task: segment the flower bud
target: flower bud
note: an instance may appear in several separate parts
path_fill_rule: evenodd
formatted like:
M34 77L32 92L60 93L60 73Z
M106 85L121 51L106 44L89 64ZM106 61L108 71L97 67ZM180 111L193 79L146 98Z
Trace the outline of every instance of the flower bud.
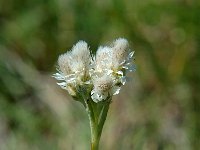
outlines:
M107 92L108 91L112 88L113 80L112 78L106 75L102 76L104 77L96 78L94 81L94 87L95 91L99 92L99 93L103 92Z
M128 54L128 47L129 45L127 40L123 38L121 38L117 39L116 41L114 41L113 45L112 49L113 47L113 60L114 62L119 64L121 63L127 58Z
M71 72L70 63L69 65L70 59L70 52L67 52L67 53L60 55L58 59L58 64L60 71L62 71L65 76L69 75Z
M108 47L99 47L96 54L96 69L95 67L96 71L97 71L101 72L106 69L111 69L112 63L112 48Z

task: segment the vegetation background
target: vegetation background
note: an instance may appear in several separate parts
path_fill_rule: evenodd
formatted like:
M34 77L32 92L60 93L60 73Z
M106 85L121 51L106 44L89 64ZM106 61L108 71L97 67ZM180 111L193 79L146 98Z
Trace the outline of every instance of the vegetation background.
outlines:
M101 150L197 150L200 146L200 33L200 1L190 0L100 0L94 1L90 0L0 0L0 150L89 150L90 137L89 122L83 106L73 100L66 92L58 87L55 80L51 76L54 72L58 55L67 51L79 40L84 40L88 42L93 53L100 44L107 44L119 37L125 37L130 41L130 45L135 51L137 71L129 76L134 78L123 87L120 94L114 97L104 128L100 146Z

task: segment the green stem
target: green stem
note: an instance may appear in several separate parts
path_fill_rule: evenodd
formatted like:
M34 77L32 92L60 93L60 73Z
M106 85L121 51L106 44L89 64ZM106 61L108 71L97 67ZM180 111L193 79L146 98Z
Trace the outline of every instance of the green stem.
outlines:
M90 127L91 133L91 150L98 150L99 140L97 136L97 126L95 117L93 108L91 104L90 100L84 99L87 113L89 118Z
M91 136L91 150L98 150L99 140L97 133L97 126L98 128L95 115L94 111L96 111L92 109L95 107L92 107L91 101L88 101L88 107L90 111L90 113L88 113L89 118L90 122Z
M102 131L107 115L107 114L109 107L110 103L110 99L108 99L108 101L103 104L104 105L100 107L101 109L101 111L97 110L98 107L97 106L101 104L95 103L93 105L93 101L90 99L88 99L84 98L85 105L87 113L89 118L91 134L91 150L98 150L99 144L100 139Z
M103 127L106 119L109 108L110 103L110 99L104 106L102 110L101 115L99 119L99 122L97 131L97 135L99 139L100 139L102 132Z

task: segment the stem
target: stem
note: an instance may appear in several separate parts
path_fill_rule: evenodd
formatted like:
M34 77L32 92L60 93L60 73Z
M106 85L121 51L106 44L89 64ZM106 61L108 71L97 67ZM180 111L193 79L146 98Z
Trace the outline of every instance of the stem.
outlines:
M92 128L91 129L91 136L93 140L92 141L91 146L91 150L98 150L100 138L102 133L102 131L107 115L109 108L110 103L110 99L109 98L108 102L104 103L104 106L103 106L101 111L99 112L98 113L98 118L99 119L95 120L94 125L95 123L95 128ZM94 129L94 131L92 131L92 129ZM95 109L94 111L96 111Z
M98 150L99 140L99 138L97 136L97 132L96 128L97 130L97 125L95 119L95 117L92 105L91 104L90 100L84 99L87 113L89 118L90 127L91 133L91 150Z
M88 113L89 118L90 122L91 136L91 150L98 150L99 142L98 133L97 135L97 130L98 126L97 126L95 114L91 102L92 101L88 101L88 107L90 111L89 112L91 113Z
M109 102L106 103L102 110L99 122L98 127L97 134L99 139L100 139L102 132L103 127L106 119L109 108L110 103L110 99Z
M104 107L100 107L101 111L100 112L97 108L97 106L101 104L95 103L93 104L91 99L87 99L83 96L87 113L89 118L91 134L91 150L98 150L99 144L100 139L102 131L107 115L107 114L109 107L110 103L110 99L108 99L108 102L104 103L103 106Z

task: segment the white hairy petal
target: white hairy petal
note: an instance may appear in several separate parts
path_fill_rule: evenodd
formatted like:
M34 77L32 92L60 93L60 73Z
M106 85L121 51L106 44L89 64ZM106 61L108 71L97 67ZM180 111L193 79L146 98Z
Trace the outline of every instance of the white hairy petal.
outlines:
M134 53L134 51L133 51L129 53L128 58L129 59L133 57Z
M124 86L126 82L126 77L124 76L122 77L121 78L121 82Z
M60 86L66 86L66 82L60 82L62 83L56 83Z
M119 94L121 87L117 86L114 86L112 89L112 94L115 95Z
M65 79L61 74L57 73L55 74L53 74L52 78L53 77L58 80L65 80Z

